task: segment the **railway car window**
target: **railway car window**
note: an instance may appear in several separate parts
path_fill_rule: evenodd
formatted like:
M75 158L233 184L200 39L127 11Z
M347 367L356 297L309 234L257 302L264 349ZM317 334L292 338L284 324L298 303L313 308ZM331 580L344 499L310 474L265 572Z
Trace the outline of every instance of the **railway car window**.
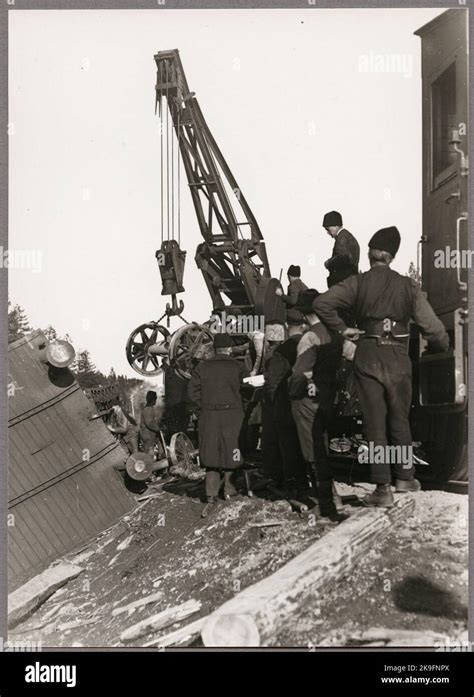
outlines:
M455 63L452 63L432 84L432 129L433 187L438 186L445 178L446 171L455 161L455 153L449 143L452 137L452 131L457 128L456 107L456 74Z

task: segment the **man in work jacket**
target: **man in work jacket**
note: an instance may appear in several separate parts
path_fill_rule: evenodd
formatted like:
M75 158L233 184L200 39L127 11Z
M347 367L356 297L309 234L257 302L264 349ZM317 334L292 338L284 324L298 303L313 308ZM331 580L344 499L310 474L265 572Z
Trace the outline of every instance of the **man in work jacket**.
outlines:
M310 328L301 338L297 347L297 355L289 382L289 391L292 413L297 426L301 448L319 504L321 515L340 522L345 518L338 513L336 503L340 503L335 491L326 446L327 429L332 416L337 386L337 373L342 357L343 338L339 335L328 331L314 312L312 304L319 294L315 289L309 289L300 294L296 308L302 312Z
M397 492L416 491L421 487L416 479L412 459L399 458L400 448L394 462L393 451L388 446L405 446L403 452L412 453L412 439L409 421L412 392L411 362L408 354L409 322L413 318L430 346L443 352L448 349L449 339L443 324L437 317L415 281L392 270L390 264L400 247L400 235L396 226L378 230L369 241L370 271L354 276L334 286L315 300L313 306L317 314L328 327L348 339L359 340L355 354L354 366L366 437L374 446L383 446L382 451L387 453L387 458L369 463L372 481L377 485L375 491L363 500L367 506L393 506L394 500L390 485L393 473ZM348 311L354 312L357 327L347 327L340 315Z

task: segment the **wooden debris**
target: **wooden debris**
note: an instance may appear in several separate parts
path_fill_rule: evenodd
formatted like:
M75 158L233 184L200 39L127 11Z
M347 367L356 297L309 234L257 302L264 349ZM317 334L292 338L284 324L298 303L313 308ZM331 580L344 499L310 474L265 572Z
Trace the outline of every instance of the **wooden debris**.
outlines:
M363 554L373 547L394 525L404 521L412 514L415 507L415 498L407 493L397 497L395 505L391 509L369 508L358 511L273 574L244 590L225 603L209 616L203 627L202 636L205 646L227 646L238 647L268 645L309 593L314 595L329 586L346 574Z
M19 588L8 596L8 619L9 627L14 627L28 617L57 590L63 586L69 581L77 577L83 570L81 567L65 563L62 563L57 565L50 567L41 574L35 577Z
M112 616L117 616L124 613L132 614L135 610L148 604L154 603L159 601L163 599L163 592L159 591L145 597L136 600L126 605L115 608L112 612Z
M148 634L172 625L181 620L197 612L201 609L201 602L196 600L190 600L182 604L166 609L139 622L126 629L120 636L120 640L126 644Z
M200 634L207 617L203 617L166 635L163 635L144 644L143 647L150 647L155 646L160 648L164 648L172 646L182 646L187 645L197 638Z
M285 525L288 521L270 520L268 521L257 523L253 523L248 526L250 528L260 528L278 526Z
M382 646L398 647L407 646L419 647L433 646L439 642L446 643L446 635L436 632L428 630L417 630L389 629L381 627L379 628L372 628L363 632L354 638L349 644L360 646L370 646L376 644Z
M119 543L116 548L117 551L122 551L128 548L134 536L134 534L130 535Z
M148 494L138 497L138 499L137 500L141 502L152 498L157 498L163 496L163 494L166 492L159 492L155 493L152 493Z
M78 628L84 626L94 624L98 622L98 618L91 618L87 619L77 620L72 620L68 622L62 623L57 625L56 630L59 632L63 632Z
M119 522L104 532L91 543L81 548L71 556L65 556L65 562L75 565L79 565L87 560L96 553L101 551L120 536L130 531L130 527L126 521L131 518L131 515L127 515ZM137 508L134 512L138 510L138 506Z

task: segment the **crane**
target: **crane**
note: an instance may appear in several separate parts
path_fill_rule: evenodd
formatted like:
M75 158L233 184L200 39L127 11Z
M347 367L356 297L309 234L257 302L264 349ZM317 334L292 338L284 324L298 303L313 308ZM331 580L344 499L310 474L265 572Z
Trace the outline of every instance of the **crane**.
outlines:
M285 319L285 305L275 292L281 281L272 277L262 233L249 205L207 125L194 92L190 92L178 49L157 52L154 58L156 64L155 109L160 119L161 215L161 245L155 254L162 281L162 295L169 296L165 311L158 320L142 324L131 333L126 345L127 361L140 374L150 376L161 373L159 358L167 354L171 365L181 377L189 377L194 362L205 354L206 348L212 341L212 332L207 324L187 323L183 316L184 302L177 296L185 291L183 283L186 252L181 249L181 225L180 204L183 167L203 241L196 248L195 261L202 274L211 299L211 314L222 318L226 316L261 318L262 323ZM173 334L161 323L165 317L169 328L170 317L178 317L185 323ZM249 340L244 333L235 335L235 343L245 348Z

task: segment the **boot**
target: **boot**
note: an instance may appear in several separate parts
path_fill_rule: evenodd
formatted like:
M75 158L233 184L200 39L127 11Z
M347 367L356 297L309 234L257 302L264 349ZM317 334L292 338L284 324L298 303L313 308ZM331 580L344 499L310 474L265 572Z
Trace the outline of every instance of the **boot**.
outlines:
M215 511L217 504L217 497L208 497L205 505L201 513L201 518L206 518L214 511Z
M421 490L421 486L420 482L414 478L409 480L404 480L396 479L395 485L397 493L416 492Z
M341 496L337 493L337 490L334 483L333 483L332 487L333 499L335 507L338 512L338 513L342 513L344 509L344 507Z
M224 476L224 499L229 501L231 497L235 496L239 493L234 484L233 480L233 476L234 472L232 471L225 471Z
M336 522L341 522L348 517L343 512L342 500L336 491L334 483L330 480L318 480L316 466L312 462L311 473L312 487L319 502L320 516L328 518Z
M377 484L376 489L372 493L365 496L362 500L363 505L370 507L384 507L388 508L394 506L394 497L389 483L387 484Z
M340 512L336 510L334 510L334 512L323 514L321 511L321 516L323 517L327 517L330 521L335 522L339 524L343 522L349 518L349 515L343 512Z

